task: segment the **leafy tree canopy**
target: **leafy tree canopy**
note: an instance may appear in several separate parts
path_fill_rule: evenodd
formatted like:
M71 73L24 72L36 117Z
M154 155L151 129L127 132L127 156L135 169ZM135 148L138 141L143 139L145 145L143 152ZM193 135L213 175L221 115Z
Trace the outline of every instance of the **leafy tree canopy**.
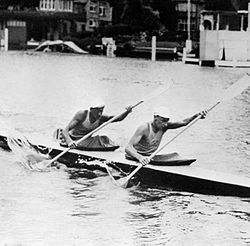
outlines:
M127 24L131 26L142 26L145 30L149 30L151 31L155 30L159 30L163 28L163 24L162 24L158 14L158 12L156 12L149 6L144 6L141 0L126 0L121 17L122 22Z
M24 7L38 7L39 5L39 0L0 0L0 4L1 6L5 6L7 7L12 5L13 6L17 6L17 5L21 7L21 8Z
M206 0L205 3L205 8L208 10L213 10L230 11L237 11L240 9L246 9L247 11L247 7L249 0Z

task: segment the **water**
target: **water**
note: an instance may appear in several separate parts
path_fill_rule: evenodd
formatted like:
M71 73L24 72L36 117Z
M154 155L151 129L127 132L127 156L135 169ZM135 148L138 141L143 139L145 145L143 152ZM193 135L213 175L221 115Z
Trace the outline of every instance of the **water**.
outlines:
M0 245L162 245L250 245L250 221L249 200L235 197L212 196L158 189L151 187L136 187L124 190L114 186L109 177L105 173L71 169L53 171L46 173L29 172L20 165L11 153L0 150ZM168 92L139 106L124 121L110 125L101 131L121 145L121 151L139 124L151 119L154 108L159 105L168 105L177 118L184 118L213 105L224 90L250 69L235 69L209 68L183 64L179 62L152 62L144 60L128 59L109 59L105 57L9 52L0 54L0 89L1 93L0 104L0 129L15 128L25 135L43 135L50 138L54 129L66 125L76 111L90 105L93 97L100 96L106 101L105 113L119 115L125 107L146 98L152 91L173 80L174 84ZM195 156L197 160L194 165L214 170L250 177L249 162L249 150L250 134L249 130L250 110L249 102L250 88L238 96L220 105L209 114L206 120L200 121L171 144L165 151L177 151L186 156ZM163 139L164 143L178 132L173 130Z

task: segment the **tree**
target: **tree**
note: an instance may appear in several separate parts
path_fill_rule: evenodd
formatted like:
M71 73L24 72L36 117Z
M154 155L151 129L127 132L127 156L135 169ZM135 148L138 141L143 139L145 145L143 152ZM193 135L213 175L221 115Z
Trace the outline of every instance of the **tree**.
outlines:
M237 11L239 8L241 4L242 0L206 0L205 5L205 9L209 10L213 10L230 11Z
M31 0L33 1L29 0L0 0L0 5L3 7L7 8L9 6L20 6L21 9L25 7L29 8L32 7L38 7L39 5L39 0Z
M115 24L122 24L122 21L121 17L123 13L123 11L125 4L126 0L108 0L108 1L113 8L112 15L112 23Z
M159 30L163 28L163 24L160 21L160 19L157 13L149 6L144 6L142 2L142 0L126 0L126 1L121 18L123 22L131 26L140 26L142 29L151 31L155 30Z
M169 31L176 31L177 25L177 15L175 10L175 6L172 1L173 0L153 0L152 2L152 6L154 10L155 9L159 11L160 19L161 21Z

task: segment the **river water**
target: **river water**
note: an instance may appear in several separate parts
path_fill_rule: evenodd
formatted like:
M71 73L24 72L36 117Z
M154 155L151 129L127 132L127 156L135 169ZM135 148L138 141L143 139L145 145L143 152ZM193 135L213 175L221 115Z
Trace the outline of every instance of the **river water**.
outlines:
M62 169L45 173L31 172L23 168L12 153L0 150L0 245L91 245L95 246L116 245L229 245L250 245L250 199L244 198L204 195L150 187L134 187L130 189L123 189L116 187L105 173L71 169ZM43 135L50 139L55 128L65 126L77 110L84 109L90 105L95 97L101 97L106 103L105 113L115 115L120 114L124 108L148 97L152 91L172 82L173 84L167 92L140 105L122 122L111 124L101 131L106 134L121 145L121 151L139 124L151 120L153 110L160 105L167 105L177 118L183 119L211 106L222 96L224 91L250 69L220 68L211 68L166 61L154 62L139 59L113 58L86 55L82 56L19 52L0 53L0 130L13 128L25 135ZM240 95L225 102L210 112L205 120L201 120L172 143L165 151L169 152L176 151L186 156L193 156L198 159L193 165L250 178L249 162L250 158L250 133L249 129L250 115L250 87ZM163 143L173 136L179 131L174 130L164 136Z

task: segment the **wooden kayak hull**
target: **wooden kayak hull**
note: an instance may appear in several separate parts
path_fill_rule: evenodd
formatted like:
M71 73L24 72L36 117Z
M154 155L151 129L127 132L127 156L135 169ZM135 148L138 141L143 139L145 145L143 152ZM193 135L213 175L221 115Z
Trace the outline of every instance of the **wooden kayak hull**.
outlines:
M250 197L250 178L238 176L201 168L194 166L184 165L178 166L154 165L150 164L142 168L141 168L137 175L141 184L156 187L166 187L167 189L213 195L235 196L242 197ZM106 168L98 163L98 161L107 161L112 163L112 166L125 172L130 172L137 167L138 163L131 160L127 160L122 152L118 151L110 152L70 150L58 160L63 163L68 167L85 168L85 169L94 170L98 169L106 172ZM46 153L46 151L50 150L50 155L52 158L65 149L56 142L41 139L31 140L32 143L37 146L41 153ZM0 147L8 150L7 140L6 135L0 134Z

